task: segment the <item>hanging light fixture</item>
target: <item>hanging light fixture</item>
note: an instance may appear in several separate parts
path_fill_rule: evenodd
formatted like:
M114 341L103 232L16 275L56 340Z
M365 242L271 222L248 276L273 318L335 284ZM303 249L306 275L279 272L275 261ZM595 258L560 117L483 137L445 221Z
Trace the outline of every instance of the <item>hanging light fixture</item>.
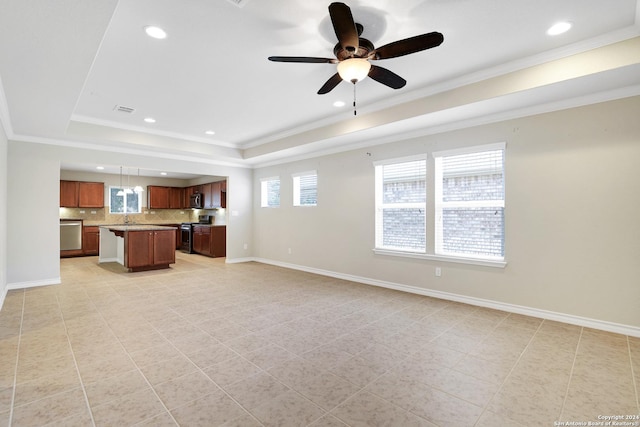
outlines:
M367 59L361 58L351 58L341 61L337 66L337 70L340 76L343 80L352 82L354 84L366 78L370 71L371 65Z
M144 191L143 187L139 185L140 181L140 170L138 167L138 185L134 188L134 192L140 194L138 193L142 193Z
M371 65L367 59L363 58L349 58L340 62L337 66L337 70L339 75L343 80L352 82L354 85L354 92L353 101L354 115L357 115L356 106L356 83L366 78L371 70Z
M118 196L124 196L125 193L122 187L122 166L120 166L120 186L119 191L115 194Z
M133 191L130 186L130 170L128 167L127 171L128 175L127 183L127 187L124 189L124 193L127 194L133 194Z

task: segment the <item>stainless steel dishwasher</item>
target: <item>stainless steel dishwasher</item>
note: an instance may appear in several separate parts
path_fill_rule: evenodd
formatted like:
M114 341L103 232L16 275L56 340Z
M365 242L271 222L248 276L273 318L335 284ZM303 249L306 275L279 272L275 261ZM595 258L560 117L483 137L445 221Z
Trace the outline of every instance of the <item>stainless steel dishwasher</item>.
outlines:
M64 220L60 220L60 251L73 250L82 250L82 221Z

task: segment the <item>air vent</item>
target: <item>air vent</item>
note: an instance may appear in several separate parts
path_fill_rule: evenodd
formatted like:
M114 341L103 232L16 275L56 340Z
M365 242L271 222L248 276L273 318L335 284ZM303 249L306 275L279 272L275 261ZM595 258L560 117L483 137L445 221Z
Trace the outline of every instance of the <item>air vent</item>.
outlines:
M135 109L133 108L121 105L116 105L114 108L115 111L121 112L125 113L130 114L134 113Z
M241 8L245 6L250 0L226 0L229 2Z

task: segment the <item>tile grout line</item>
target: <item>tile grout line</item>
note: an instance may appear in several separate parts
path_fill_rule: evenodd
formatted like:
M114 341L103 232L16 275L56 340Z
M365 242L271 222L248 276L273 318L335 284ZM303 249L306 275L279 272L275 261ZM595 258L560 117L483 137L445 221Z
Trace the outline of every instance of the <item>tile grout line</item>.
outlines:
M90 404L82 378L77 361L69 335L67 326L64 314L62 310L59 298L56 292L56 301L58 305L62 319L65 330L67 341L74 363L76 373L80 382L80 386L82 390L84 398L89 414L93 427L97 426L96 425L91 408Z
M96 307L96 311L102 319L105 324L114 335L120 346L125 352L128 358L134 365L139 374L142 376L149 387L162 406L169 415L176 425L179 426L179 423L175 419L165 404L157 393L155 389L141 370L139 366L131 356L129 352L123 344L121 340L112 328L102 312L98 307L94 305ZM157 414L153 416L145 419L135 424L140 424L147 421L152 419L160 414ZM106 404L111 402L107 402ZM92 302L93 305L93 299Z
M19 360L20 352L20 347L22 336L23 325L25 308L26 300L26 288L22 292L22 305L20 321L20 327L19 329L15 363L14 372L13 386L9 416L9 426L11 426L13 422L14 409L17 386L17 377Z
M566 389L558 421L561 421L564 414L565 406L569 391L573 377L574 372L580 346L582 340L582 336L584 332L584 327L580 327L580 335L578 341L576 345L575 353L570 372L569 378Z
M262 425L265 425L257 419L251 412L242 405L225 390L205 373L203 369L191 360L188 355L183 352L154 325L147 321L147 322L154 331L159 334L179 353L189 361L196 369L198 371L206 377L228 397L247 412L250 416ZM125 347L127 354L147 383L153 391L172 418L177 426L181 425L175 419L160 397L156 392L155 389L140 369L137 363L130 356L128 351ZM252 364L254 364L233 349L209 334L209 333L194 325L196 327L201 331L219 341L221 345L223 345L228 348L242 358ZM171 307L168 307L171 311L181 318L185 320L191 324L191 322ZM209 393L208 395L201 396L174 409L182 407L210 395ZM256 365L253 366L257 366L262 371L268 374L267 371ZM121 340L116 336L119 342ZM170 379L164 382L172 381ZM182 375L176 378L184 376Z
M474 424L475 426L478 423L487 411L489 406L493 400L498 394L502 389L506 383L525 353L540 330L546 319L542 319L542 320L531 337L527 344L520 353L517 359L505 377L496 391L491 398L483 408L480 415ZM502 320L494 329L494 331L513 314L511 313ZM488 335L485 339L488 339Z
M628 349L630 363L631 371L631 381L634 387L634 390L636 398L636 403L638 414L640 414L640 399L637 382L635 378L635 373L633 360L632 356L631 345L630 341L629 336L626 336L627 345Z

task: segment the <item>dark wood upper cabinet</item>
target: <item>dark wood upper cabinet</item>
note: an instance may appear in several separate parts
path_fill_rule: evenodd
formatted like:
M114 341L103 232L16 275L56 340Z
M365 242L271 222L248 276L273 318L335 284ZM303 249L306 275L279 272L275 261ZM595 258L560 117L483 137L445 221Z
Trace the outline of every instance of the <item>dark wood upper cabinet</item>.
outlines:
M202 184L202 193L204 197L203 207L206 209L209 209L213 207L212 196L212 183Z
M215 182L209 183L202 185L202 192L204 196L204 208L207 209L222 208L226 207L226 181L219 181Z
M169 208L170 188L162 186L147 186L148 208L151 209L164 209Z
M104 183L98 182L79 182L78 189L78 207L99 208L104 207Z
M78 207L78 181L66 181L60 180L60 207Z
M185 189L177 187L169 187L169 208L174 209L179 209L183 208L183 204L184 196L183 196Z
M60 207L83 208L100 208L104 207L104 183L100 182L84 182L61 180L60 183Z

